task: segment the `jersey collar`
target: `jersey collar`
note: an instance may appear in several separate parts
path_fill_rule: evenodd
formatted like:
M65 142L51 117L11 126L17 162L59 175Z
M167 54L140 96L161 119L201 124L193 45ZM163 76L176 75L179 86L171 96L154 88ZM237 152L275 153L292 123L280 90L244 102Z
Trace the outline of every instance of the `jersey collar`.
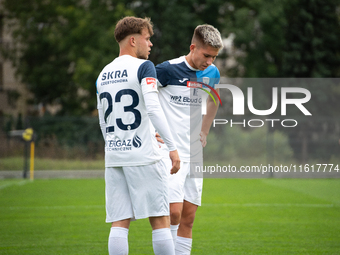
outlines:
M181 56L184 58L184 61L188 68L193 71L201 71L198 69L196 69L191 66L187 61L185 56Z

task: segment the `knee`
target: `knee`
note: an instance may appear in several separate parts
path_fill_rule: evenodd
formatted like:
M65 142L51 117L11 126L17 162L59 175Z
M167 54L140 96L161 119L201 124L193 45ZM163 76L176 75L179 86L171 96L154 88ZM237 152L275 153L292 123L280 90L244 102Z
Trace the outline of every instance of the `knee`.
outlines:
M180 223L181 217L181 211L177 210L174 210L170 212L170 217L172 226L173 225L178 225Z
M182 225L183 225L188 228L192 229L193 227L194 220L195 218L195 214L192 214L188 215L182 216L180 223Z

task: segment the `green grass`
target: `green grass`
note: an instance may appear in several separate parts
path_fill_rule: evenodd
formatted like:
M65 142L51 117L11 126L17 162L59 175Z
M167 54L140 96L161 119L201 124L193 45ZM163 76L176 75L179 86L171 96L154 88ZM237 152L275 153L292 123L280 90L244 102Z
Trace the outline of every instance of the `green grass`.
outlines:
M194 238L192 254L333 254L340 254L340 179L206 179L204 182L203 205L199 208L194 226ZM54 180L0 180L0 254L107 254L107 241L110 225L105 223L104 192L104 179L70 180L52 179ZM130 254L152 254L151 229L147 220L140 220L131 223L129 235Z
M76 170L80 169L85 170L92 170L105 169L104 159L96 160L92 160L70 159L57 159L39 158L35 158L34 162L34 166L35 170ZM7 158L0 158L0 170L23 170L24 166L24 157L9 157Z

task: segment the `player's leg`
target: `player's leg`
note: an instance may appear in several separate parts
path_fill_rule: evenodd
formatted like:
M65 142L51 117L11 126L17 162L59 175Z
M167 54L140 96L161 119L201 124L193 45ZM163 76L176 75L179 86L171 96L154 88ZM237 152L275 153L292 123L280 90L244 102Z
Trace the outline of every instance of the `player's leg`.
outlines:
M155 254L175 255L174 246L170 230L170 220L169 216L161 216L159 217L150 217L149 220L153 230L152 232L152 236L153 248Z
M124 168L124 172L128 181L129 186L129 190L131 197L134 210L135 219L144 218L148 218L152 227L152 239L154 252L155 254L174 255L174 246L170 230L168 184L168 176L166 167L162 161L158 161L157 163L149 165L136 167L128 167Z
M198 207L198 206L187 201L184 201L182 215L180 223L177 234L177 237L175 249L175 254L178 255L188 255L191 253L192 243L192 230L196 212Z
M178 231L178 236L188 238L192 238L192 229L197 209L201 204L202 191L203 183L203 178L192 178L190 173L186 177L183 189L184 197L182 212L180 221L180 225ZM190 168L195 169L196 163L183 162L183 168L190 172Z
M105 186L106 208L106 222L112 222L108 242L109 255L128 254L128 233L130 222L130 220L133 216L133 211L131 201L129 194L127 183L122 168L105 168Z
M159 217L149 217L149 221L151 226L153 230L158 229L165 228L169 228L170 226L170 220L169 216L161 216Z
M192 230L194 221L196 214L196 210L197 212L198 205L193 204L185 200L184 199L183 206L182 215L181 219L180 224L177 235L183 237L188 238L192 238Z
M170 227L174 243L175 245L177 236L177 231L181 218L183 203L184 196L184 192L183 188L186 177L188 175L188 171L183 167L183 163L181 161L181 169L175 174L169 176L169 190L170 212ZM166 164L167 169L171 169L171 161L167 156L161 160Z
M110 230L108 246L109 251L109 255L124 255L128 254L128 235L130 222L130 218L125 220L117 221L112 223L111 230Z
M181 218L183 203L178 203L178 202L176 203L170 203L170 228L174 244L176 243L177 235L177 233L179 226Z
M196 215L197 208L201 205L202 190L203 184L203 178L194 178L187 176L184 186L184 198L183 207L180 224L178 229L176 245L175 249L176 251L176 255L183 254L190 254L192 245L192 231L193 225ZM186 165L186 167L195 167L195 163L189 163L190 166Z
M170 203L170 213L171 225L178 225L180 223L181 217L183 206L183 202L172 202L174 203Z

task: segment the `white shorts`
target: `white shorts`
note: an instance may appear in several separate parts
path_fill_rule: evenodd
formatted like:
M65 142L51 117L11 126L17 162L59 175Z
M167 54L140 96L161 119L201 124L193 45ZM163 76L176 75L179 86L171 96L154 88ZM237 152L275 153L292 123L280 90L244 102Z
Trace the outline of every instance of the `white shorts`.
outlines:
M203 185L203 178L195 178L192 176L190 176L190 168L194 170L196 166L202 166L202 163L194 162L195 163L185 162L181 162L180 170L176 174L170 175L169 180L169 199L170 203L176 203L178 202L183 203L183 199L191 203L196 205L201 206L202 191ZM167 169L171 169L171 162L170 158L163 157L162 159L167 167Z
M114 222L125 219L138 219L161 216L169 216L168 179L168 171L162 161L159 161L151 165L124 167L110 167L105 169L105 185L106 207L106 222Z

